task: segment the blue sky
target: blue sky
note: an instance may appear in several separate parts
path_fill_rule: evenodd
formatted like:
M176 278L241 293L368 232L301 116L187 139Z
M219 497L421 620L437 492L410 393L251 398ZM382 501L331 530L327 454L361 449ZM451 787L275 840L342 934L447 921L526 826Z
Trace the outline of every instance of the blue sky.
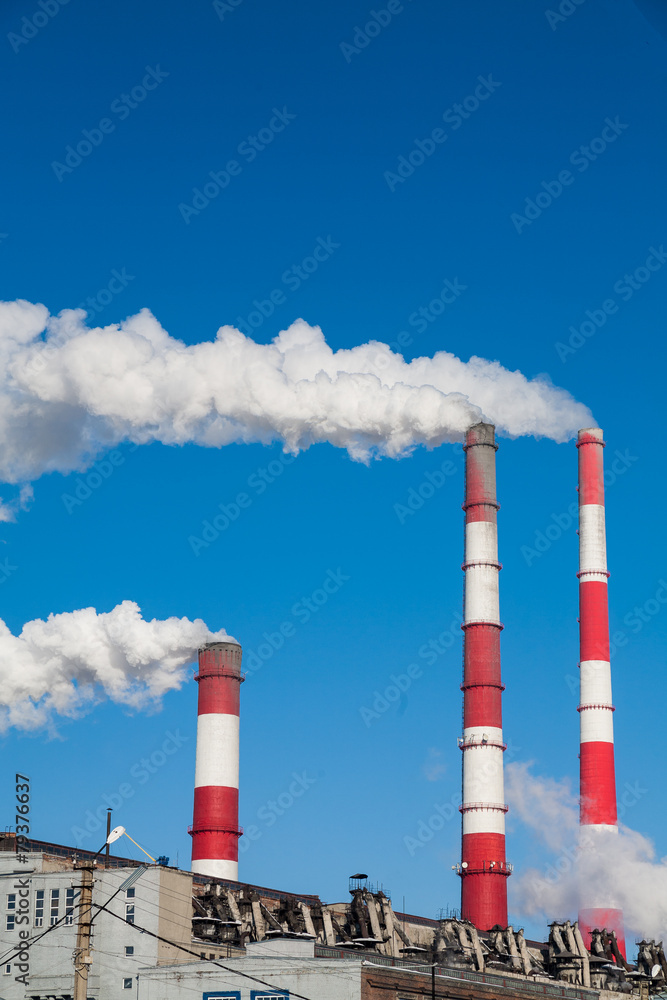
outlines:
M266 344L298 316L321 327L334 349L409 334L405 359L445 350L490 358L530 376L545 375L591 407L607 438L607 464L618 458L607 496L611 630L626 633L613 658L618 786L642 780L644 790L626 820L666 853L661 723L646 726L646 710L667 696L664 666L667 613L654 599L667 572L660 502L666 483L659 452L663 388L667 197L664 181L667 24L656 0L585 0L566 16L548 17L541 4L407 0L363 48L355 42L374 9L357 0L320 4L242 0L236 6L125 0L103 7L70 0L29 38L16 41L38 3L7 1L1 11L0 76L9 100L3 105L2 299L43 302L52 313L94 299L92 322L108 325L149 306L168 332L190 344L212 338L223 323L254 322L254 339ZM285 463L279 446L235 445L220 449L125 446L113 474L70 512L62 497L75 491L79 474L42 476L31 509L1 528L6 570L0 590L0 616L15 633L28 620L89 605L106 612L123 599L136 600L147 617L189 616L238 636L248 656L287 620L295 633L262 662L242 688L241 823L261 834L240 854L243 880L344 899L349 874L363 869L392 891L395 905L428 915L458 903L459 813L419 849L405 844L441 808L455 802L460 784L460 637L463 472L461 450L451 446L363 466L326 444ZM567 512L576 497L575 444L503 439L498 453L505 732L517 762L533 761L535 772L577 783L577 534ZM133 791L113 815L150 851L189 863L197 688L190 682L155 714L130 716L111 703L59 727L59 737L10 733L2 741L3 809L10 824L15 770L31 775L33 834L60 843L125 782ZM466 119L446 118L447 138L399 183L397 168L481 82L495 86ZM209 547L194 554L188 538L243 490L253 501ZM517 869L547 865L548 855L509 813L507 850ZM400 699L366 725L361 713L413 662L423 668ZM448 459L454 467L434 496L408 517L395 509ZM408 318L438 295L447 279L466 288L444 312L418 329ZM181 210L231 159L240 164L222 191L194 215ZM293 607L319 589L330 572L341 586L309 619ZM54 166L105 118L98 145L66 172ZM312 274L286 280L320 241L337 245ZM182 744L146 777L141 760L159 751L168 732L182 734ZM458 635L451 648L428 666L418 650L447 629ZM287 791L296 771L309 787L280 816L268 804ZM253 157L242 144L271 124L286 121ZM133 108L122 100L150 70L155 87ZM248 317L278 289L278 305L261 323ZM248 487L250 478L276 461L265 491ZM599 329L589 338L576 331L597 317ZM511 921L542 934L516 910Z

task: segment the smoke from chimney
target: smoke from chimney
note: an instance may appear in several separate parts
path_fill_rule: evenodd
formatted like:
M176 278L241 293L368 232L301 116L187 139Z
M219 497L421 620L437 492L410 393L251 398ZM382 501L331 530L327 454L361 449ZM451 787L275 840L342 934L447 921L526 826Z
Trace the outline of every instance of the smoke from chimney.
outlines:
M195 658L198 647L211 640L233 641L223 630L213 634L201 619L174 618L145 621L136 602L125 601L106 613L97 613L93 607L49 616L47 620L34 620L25 624L19 636L12 635L4 622L0 621L0 733L11 727L27 731L53 726L57 716L74 718L84 714L105 697L132 710L149 710L157 707L166 693L179 688L187 679L187 667Z
M188 345L170 336L147 309L117 325L87 329L83 310L67 310L52 318L44 307L21 301L0 304L0 481L25 482L50 471L67 472L85 467L101 452L124 440L219 447L235 442L279 442L293 454L321 441L346 449L352 458L365 461L374 456L401 457L420 445L431 447L463 438L468 427L482 419L493 421L502 434L544 436L563 442L592 417L587 408L543 378L529 380L518 371L510 372L497 362L473 357L466 363L445 351L407 363L385 344L373 341L347 350L332 351L320 330L299 319L268 344L257 344L230 326L221 327L215 340Z
M601 885L606 888L606 903L612 896L621 912L628 933L637 938L667 939L667 857L659 858L654 845L648 838L621 823L617 832L597 830L589 843L582 843L579 798L567 780L558 780L533 774L529 762L513 762L506 767L506 795L515 821L520 821L530 832L532 844L544 844L544 859L538 868L522 869L510 882L511 909L525 918L534 918L539 925L554 919L555 914L575 918L582 898L599 892ZM649 796L659 794L660 776L654 775L657 784L646 783L646 770L638 780L629 781L623 790L626 818L631 818L633 808Z

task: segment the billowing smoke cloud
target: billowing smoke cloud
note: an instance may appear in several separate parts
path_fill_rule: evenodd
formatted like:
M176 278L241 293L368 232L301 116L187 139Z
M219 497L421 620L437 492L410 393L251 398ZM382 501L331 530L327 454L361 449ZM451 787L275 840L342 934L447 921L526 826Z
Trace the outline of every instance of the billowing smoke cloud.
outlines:
M546 846L549 857L542 868L515 873L510 883L514 909L528 916L544 919L545 923L557 918L576 919L581 891L588 899L600 900L606 897L609 904L622 909L628 938L646 937L667 941L667 857L658 860L654 844L647 838L621 823L617 834L597 832L580 835L578 802L568 782L539 777L531 773L529 763L512 763L506 767L506 798L511 810ZM628 786L621 792L619 814L628 815L633 806L649 792L640 782Z
M69 310L50 318L45 307L22 301L0 304L0 479L9 482L27 482L48 471L67 472L82 468L103 450L123 440L218 447L234 442L279 442L292 453L322 441L347 450L352 458L367 461L372 455L402 456L421 444L430 448L461 437L468 426L483 418L495 423L500 434L545 436L562 442L593 421L588 409L545 379L528 380L522 373L505 370L498 362L473 357L466 363L445 351L407 363L384 344L373 341L349 350L332 351L319 328L297 321L268 345L257 344L230 326L221 327L215 340L189 346L169 336L147 309L117 325L88 329L83 310Z
M0 620L0 733L12 727L27 730L51 727L57 716L75 718L91 708L104 697L133 710L158 708L165 693L179 688L188 676L187 666L195 659L198 647L208 641L222 641L231 638L223 631L211 633L201 618L191 622L188 618L145 621L135 602L124 601L108 613L97 613L93 607L49 616L46 621L38 619L25 624L19 636L12 635L4 622Z

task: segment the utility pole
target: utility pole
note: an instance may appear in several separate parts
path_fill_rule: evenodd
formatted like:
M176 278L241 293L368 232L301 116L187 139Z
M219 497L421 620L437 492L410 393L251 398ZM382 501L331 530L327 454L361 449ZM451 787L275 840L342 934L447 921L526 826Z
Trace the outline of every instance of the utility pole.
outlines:
M88 977L92 959L90 951L93 880L94 865L89 862L83 862L73 866L80 871L82 877L78 920L76 948L74 954L74 1000L87 1000L88 994Z
M109 807L107 810L107 840L105 850L105 869L109 868L109 856L110 850L109 837L111 830L111 815L112 809Z

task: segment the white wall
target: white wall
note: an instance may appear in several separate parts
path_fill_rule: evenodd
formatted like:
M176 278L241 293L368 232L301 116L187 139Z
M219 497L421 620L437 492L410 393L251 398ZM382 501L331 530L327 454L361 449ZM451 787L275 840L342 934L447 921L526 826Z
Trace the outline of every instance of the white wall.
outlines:
M255 990L265 995L282 990L318 1000L361 1000L361 960L357 958L334 960L307 958L246 957L221 960L232 971L226 972L208 962L143 970L139 974L139 1000L201 1000L206 993L226 995L227 991L238 992L241 1000L250 1000ZM272 985L266 986L241 976L241 972L265 981Z

